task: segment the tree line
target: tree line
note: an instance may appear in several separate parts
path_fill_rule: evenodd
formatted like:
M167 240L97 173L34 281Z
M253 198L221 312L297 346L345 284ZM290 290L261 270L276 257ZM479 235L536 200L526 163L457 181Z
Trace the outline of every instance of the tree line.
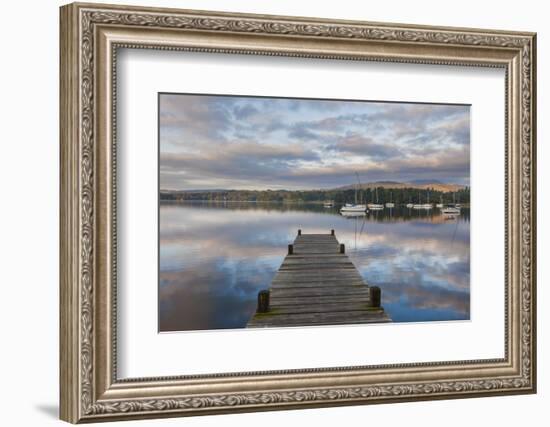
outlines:
M188 191L161 191L160 196L161 200L174 201L194 200L199 201L230 201L299 203L331 201L338 205L355 202L355 189L345 190L308 190L300 191L278 190L246 190ZM470 188L466 187L455 192L444 192L433 189L423 190L416 188L399 188L395 189L381 187L375 188L362 189L357 192L357 203L385 203L392 202L396 204L419 203L461 203L468 204L470 200Z

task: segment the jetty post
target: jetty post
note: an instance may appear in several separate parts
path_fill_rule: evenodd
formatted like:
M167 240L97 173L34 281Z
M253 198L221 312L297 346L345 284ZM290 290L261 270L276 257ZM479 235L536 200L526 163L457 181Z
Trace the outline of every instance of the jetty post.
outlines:
M270 290L263 290L258 293L257 308L257 313L265 313L269 311Z

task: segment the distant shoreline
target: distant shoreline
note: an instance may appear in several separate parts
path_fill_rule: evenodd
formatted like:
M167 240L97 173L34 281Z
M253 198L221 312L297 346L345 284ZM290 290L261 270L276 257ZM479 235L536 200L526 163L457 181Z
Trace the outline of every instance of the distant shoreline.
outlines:
M464 205L470 203L470 188L466 187L456 191L439 191L432 188L422 189L409 187L401 188L392 188L376 187L356 189L352 188L324 190L298 190L294 191L286 190L200 190L180 191L160 190L160 201L189 201L193 200L202 201L233 202L278 202L287 204L306 203L322 204L328 202L337 205L342 205L348 203L358 203L362 204L371 203L383 204L392 203L396 205L417 204L444 204L459 203Z
M169 204L176 203L195 203L232 204L241 204L245 203L250 204L272 204L295 205L323 205L325 202L317 201L264 201L242 200L229 200L225 201L221 200L195 199L172 200L160 199L160 202ZM396 203L394 208L398 208L413 209L411 208L407 208L405 203L401 204ZM470 209L470 203L460 203L461 207L466 209ZM342 205L340 204L334 204L333 209ZM437 209L435 203L431 203L434 209Z

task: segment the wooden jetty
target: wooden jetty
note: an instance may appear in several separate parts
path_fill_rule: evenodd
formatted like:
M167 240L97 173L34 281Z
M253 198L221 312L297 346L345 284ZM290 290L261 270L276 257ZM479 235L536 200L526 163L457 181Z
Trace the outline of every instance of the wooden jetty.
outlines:
M333 230L328 234L303 234L298 229L298 234L293 244L288 245L288 253L273 280L270 289L259 292L257 310L246 326L251 328L268 327L326 325L392 322L381 306L381 288L367 285L352 262L345 253L345 245L339 243Z

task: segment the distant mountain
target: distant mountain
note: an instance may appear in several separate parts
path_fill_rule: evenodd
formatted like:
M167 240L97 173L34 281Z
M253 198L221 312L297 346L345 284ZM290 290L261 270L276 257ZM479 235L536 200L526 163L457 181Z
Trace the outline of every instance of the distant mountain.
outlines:
M422 179L419 179L415 180L409 181L409 183L414 184L422 185L427 184L443 184L442 182L438 180Z
M467 186L456 184L448 184L435 180L416 180L408 182L384 181L380 181L361 184L360 189L378 188L399 189L405 188L426 189L432 189L436 191L447 192L454 192L465 188ZM339 190L347 190L357 188L354 184L336 188Z

